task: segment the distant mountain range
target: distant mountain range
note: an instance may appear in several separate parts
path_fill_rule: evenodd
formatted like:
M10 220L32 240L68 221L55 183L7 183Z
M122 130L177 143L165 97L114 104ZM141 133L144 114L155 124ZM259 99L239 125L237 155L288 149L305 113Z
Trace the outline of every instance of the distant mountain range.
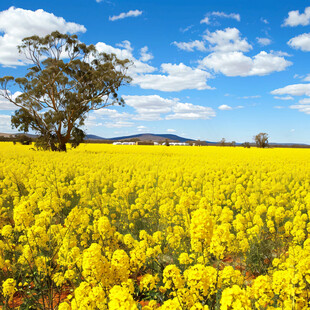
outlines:
M143 134L138 134L125 136L121 136L112 138L104 138L100 136L89 134L84 138L90 142L93 140L102 140L102 142L107 141L127 141L133 139L140 139L136 141L151 141L156 142L163 141L163 142L167 139L170 141L186 142L189 141L197 141L190 138L185 138L177 135L169 134L163 134L141 133ZM281 143L269 142L269 145L275 147L309 147L310 145L302 143ZM0 133L0 137L10 138L14 138L14 136L20 135L23 133ZM205 141L201 141L208 144L217 144L220 142ZM32 138L38 137L37 135L29 134L25 134ZM237 146L242 144L240 143L236 143ZM251 143L252 146L255 146L255 143Z
M153 141L157 142L160 141L164 141L167 139L171 141L176 141L183 142L190 141L194 141L196 140L192 139L181 137L177 135L169 134L160 134L142 133L144 134L139 134L126 136L122 136L111 138L104 138L100 136L90 134L86 135L85 139L88 140L103 140L116 141L120 141L134 139L138 139L141 141ZM15 136L21 135L21 133L0 133L0 137L11 138ZM38 137L37 135L29 134L25 134L29 137L34 138Z
M138 139L141 141L153 141L157 142L160 141L164 141L167 139L171 141L180 141L178 142L195 141L192 139L186 138L171 134L160 134L142 133L144 134L140 134L125 136L121 136L107 139L99 136L93 135L87 135L86 138L88 140L105 140L120 141L134 139Z

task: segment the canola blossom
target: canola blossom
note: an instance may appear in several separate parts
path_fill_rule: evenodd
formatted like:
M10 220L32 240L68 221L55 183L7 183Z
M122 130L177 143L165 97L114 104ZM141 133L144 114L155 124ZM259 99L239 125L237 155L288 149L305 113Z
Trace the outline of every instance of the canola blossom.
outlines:
M248 149L228 147L126 146L84 144L65 153L34 151L31 146L14 145L10 143L0 143L0 304L7 309L59 309L63 310L108 309L193 309L310 309L310 155L308 149Z

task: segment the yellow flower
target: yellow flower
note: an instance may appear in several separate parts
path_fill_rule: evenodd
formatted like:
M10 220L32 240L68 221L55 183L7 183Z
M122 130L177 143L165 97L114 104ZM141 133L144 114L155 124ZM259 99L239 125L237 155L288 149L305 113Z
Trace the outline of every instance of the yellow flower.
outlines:
M14 279L10 278L9 278L5 280L2 285L3 293L3 295L4 297L9 299L10 300L12 299L14 294L16 290L16 281Z

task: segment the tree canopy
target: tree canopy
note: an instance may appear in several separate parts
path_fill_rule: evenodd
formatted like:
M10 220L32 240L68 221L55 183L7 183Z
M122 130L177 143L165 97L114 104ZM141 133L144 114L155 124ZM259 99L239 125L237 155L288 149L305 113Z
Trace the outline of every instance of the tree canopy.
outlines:
M260 133L258 134L253 138L255 142L257 147L263 148L267 147L269 142L268 141L269 138L267 133Z
M54 151L65 151L67 142L76 147L86 136L80 127L84 125L88 112L116 104L124 105L124 101L118 94L119 88L123 85L131 82L131 78L125 74L131 61L118 59L115 54L99 53L94 45L87 45L79 41L76 35L70 35L54 32L44 37L35 36L24 38L18 49L26 58L30 66L26 75L21 78L15 78L11 76L0 77L0 95L8 100L18 108L11 119L12 125L20 131L27 132L31 129L39 135L37 145ZM11 91L13 84L18 87L21 94L15 98Z

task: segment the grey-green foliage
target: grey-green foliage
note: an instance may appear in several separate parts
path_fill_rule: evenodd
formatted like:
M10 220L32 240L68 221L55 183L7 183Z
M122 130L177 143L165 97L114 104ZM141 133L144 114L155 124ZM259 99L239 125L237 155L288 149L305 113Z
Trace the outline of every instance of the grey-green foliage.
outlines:
M99 53L93 45L87 45L79 41L76 35L62 34L56 31L44 37L33 36L23 39L22 44L18 46L19 52L23 54L31 64L25 77L19 78L8 76L0 78L0 95L16 105L18 109L12 117L12 127L27 133L30 129L39 134L38 144L45 149L65 151L67 143L72 143L74 147L83 141L84 133L80 128L84 123L88 113L114 104L124 105L124 100L118 96L120 86L131 82L131 78L126 75L130 60L120 60L113 54ZM14 84L18 86L21 93L17 98L13 97L9 88Z

